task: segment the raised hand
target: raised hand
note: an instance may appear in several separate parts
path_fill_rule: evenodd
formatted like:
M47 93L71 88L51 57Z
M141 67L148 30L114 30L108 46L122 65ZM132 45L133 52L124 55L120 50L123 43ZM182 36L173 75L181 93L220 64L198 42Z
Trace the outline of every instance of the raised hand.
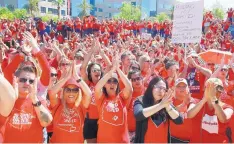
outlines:
M159 103L162 104L165 108L169 106L172 101L174 91L171 89L169 89L168 92L167 91L161 102Z
M36 48L38 47L37 41L32 35L30 32L25 32L23 36L24 36L24 37L29 43L31 47Z
M35 101L37 98L37 81L38 83L37 78L35 78L34 83L29 86L29 95L32 101Z
M75 61L73 61L72 66L72 77L76 79L75 80L81 79L80 78L80 76L78 74Z

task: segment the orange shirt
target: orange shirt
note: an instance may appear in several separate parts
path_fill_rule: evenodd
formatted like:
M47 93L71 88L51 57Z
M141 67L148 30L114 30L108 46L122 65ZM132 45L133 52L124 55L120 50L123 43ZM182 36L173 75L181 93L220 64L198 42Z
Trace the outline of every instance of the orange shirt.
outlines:
M129 143L129 138L127 124L127 110L126 108L127 100L124 100L120 95L114 98L106 98L103 94L102 99L101 99L97 101L96 100L99 111L98 129L97 140L98 143Z
M145 91L144 90L142 91L137 91L139 92L133 91L132 98L129 105L128 110L128 116L127 114L128 118L127 116L128 120L128 129L130 132L134 132L136 129L136 121L134 115L134 103L135 101L138 97L143 95Z
M30 98L24 99L19 98L16 102L12 111L10 115L7 119L6 125L5 126L4 139L4 143L42 143L43 141L43 134L42 130L43 128L40 124L39 119L38 119ZM46 107L46 101L39 97L38 97L42 104L42 105Z
M168 141L168 121L164 122L163 122L158 126L155 124L151 118L151 116L148 120L148 125L146 133L144 139L144 143L167 143Z
M84 110L82 106L76 107L72 109L68 109L68 112L66 112L64 107L61 103L56 111L53 120L53 134L50 141L52 143L83 143L84 141L83 134L84 116Z

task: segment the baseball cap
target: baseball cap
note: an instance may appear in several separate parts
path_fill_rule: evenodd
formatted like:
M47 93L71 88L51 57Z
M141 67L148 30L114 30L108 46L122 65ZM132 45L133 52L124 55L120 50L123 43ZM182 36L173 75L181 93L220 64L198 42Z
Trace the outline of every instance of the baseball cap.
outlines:
M113 78L114 78L119 81L117 73L112 73L112 75L110 79Z
M183 83L187 85L188 85L187 80L183 78L178 78L177 80L176 78L175 85L176 87L179 83Z
M64 85L63 87L65 87L69 85L74 85L78 87L79 87L79 85L75 79L74 78L70 78Z
M217 78L210 78L206 81L205 85L206 87L208 83L214 83L216 85L222 86L223 88L223 84L221 80Z

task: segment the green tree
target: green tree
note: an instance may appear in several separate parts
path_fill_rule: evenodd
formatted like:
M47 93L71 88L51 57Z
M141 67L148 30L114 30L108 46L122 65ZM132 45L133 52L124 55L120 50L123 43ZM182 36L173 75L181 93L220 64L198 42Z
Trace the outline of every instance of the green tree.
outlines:
M214 15L214 17L219 18L217 19L222 19L223 21L225 13L223 9L219 8L214 8L212 11Z
M77 7L80 11L78 15L81 19L82 18L89 15L89 11L93 9L93 6L88 3L87 2L86 0L82 0L82 3L78 5L77 6Z
M58 22L58 16L54 16L50 15L51 13L50 12L45 15L40 17L42 20L42 21L47 22L49 22L51 19L56 22L57 20Z
M14 11L15 10L15 6L11 4L7 5L7 7L10 11Z
M8 8L4 7L0 7L0 19L8 19L12 20L16 17L14 15Z
M156 14L156 19L160 22L162 22L166 20L169 20L170 18L167 14L162 12L163 13L161 13L157 15Z
M33 15L34 17L34 13L39 11L38 4L38 2L41 0L28 0L29 4L28 2L29 11L32 17Z
M139 21L141 18L141 12L142 14L140 7L138 6L134 6L130 3L128 2L124 2L121 7L120 9L120 13L115 17L117 17L122 19L131 20Z
M13 13L15 17L16 18L20 18L18 19L26 17L27 14L27 10L25 9L15 9L15 11Z
M64 0L54 0L53 3L53 4L57 6L58 14L57 12L58 16L58 19L60 19L61 15L61 8L64 4L65 6L65 4Z

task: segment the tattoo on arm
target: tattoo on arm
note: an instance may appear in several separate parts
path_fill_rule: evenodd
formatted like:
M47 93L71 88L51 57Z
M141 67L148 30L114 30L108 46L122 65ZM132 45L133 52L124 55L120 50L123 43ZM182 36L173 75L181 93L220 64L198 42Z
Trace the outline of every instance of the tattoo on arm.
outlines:
M40 116L41 120L42 120L47 123L49 122L49 117L45 112L41 111L40 112Z

